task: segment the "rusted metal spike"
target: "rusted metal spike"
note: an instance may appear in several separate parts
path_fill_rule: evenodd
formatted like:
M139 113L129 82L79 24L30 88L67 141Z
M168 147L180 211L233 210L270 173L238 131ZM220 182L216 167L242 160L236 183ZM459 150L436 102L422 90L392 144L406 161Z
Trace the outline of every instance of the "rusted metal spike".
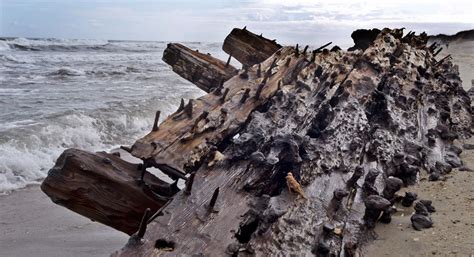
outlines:
M233 55L229 55L229 57L226 63L225 67L228 67L230 63L232 56Z
M225 102L226 97L229 91L229 88L226 88L224 91L224 92L221 98L221 102Z
M209 113L208 111L203 111L200 116L196 119L194 124L192 128L192 132L193 131L196 129L199 122L204 119L207 118L207 117Z
M147 224L151 223L155 218L156 220L156 217L160 216L165 208L173 201L170 200L168 201L161 207L160 208L153 216L148 219Z
M145 234L147 227L149 216L151 211L150 208L147 208L145 211L145 212L140 223L139 229L137 233L137 238L138 238L142 239Z
M296 44L295 51L295 56L298 57L299 55L299 46L300 45Z
M266 73L261 83L266 84L267 80L268 80L268 76L266 75L269 73Z
M186 182L185 187L185 191L183 192L187 195L190 195L191 193L192 188L194 180L194 179L196 172L194 172L190 174L190 176Z
M266 85L262 83L260 83L257 89L255 96L256 99L259 99L264 86Z
M285 64L286 67L288 67L291 61L291 58L287 58Z
M243 72L238 76L242 79L248 79L249 75L248 77L248 69L246 65L243 69Z
M306 45L303 51L303 55L305 55L307 50L309 46L310 45Z
M333 43L331 42L330 42L326 44L314 50L314 51L318 52L324 48L330 45L331 44Z
M124 146L120 146L121 149L127 152L131 153L132 152L132 148L130 147Z
M437 46L437 42L433 42L428 48L432 53Z
M447 56L443 58L439 61L436 63L435 62L435 66L438 66L439 65L446 60L453 58L450 56L452 55L447 55Z
M247 88L242 96L241 101L240 99L240 103L244 103L247 99L249 96L250 88Z
M440 47L433 55L433 57L436 57L443 49L443 47Z
M277 61L277 58L274 58L271 64L269 70L271 71L274 67L278 66L276 64Z
M209 203L209 210L211 211L213 210L216 203L219 192L219 188L218 186L215 190Z
M257 68L257 72L256 76L259 77L261 76L261 64L259 63Z
M146 171L147 166L148 166L146 161L145 160L141 166L141 173L140 177L139 182L144 182L144 178Z
M246 26L244 26L243 30L245 31L246 30Z
M181 98L180 106L178 108L176 112L178 113L179 112L183 110L184 108L185 102L184 104L184 100L185 99Z
M190 99L188 103L185 107L184 110L188 117L191 118L192 118L193 106L193 99Z
M152 131L157 131L158 129L158 124L161 112L159 111L157 111L155 115L154 125L153 126Z

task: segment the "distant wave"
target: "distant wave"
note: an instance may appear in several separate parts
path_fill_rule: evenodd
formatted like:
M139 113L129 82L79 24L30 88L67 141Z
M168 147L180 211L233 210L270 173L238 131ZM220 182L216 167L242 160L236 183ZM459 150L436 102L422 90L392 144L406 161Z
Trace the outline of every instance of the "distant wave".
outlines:
M70 68L62 68L48 74L51 76L81 76L85 74L83 71L78 70Z
M17 38L12 40L0 40L0 51L12 50L27 51L68 51L91 50L100 50L106 47L111 43L105 40L80 40L58 39L35 39Z

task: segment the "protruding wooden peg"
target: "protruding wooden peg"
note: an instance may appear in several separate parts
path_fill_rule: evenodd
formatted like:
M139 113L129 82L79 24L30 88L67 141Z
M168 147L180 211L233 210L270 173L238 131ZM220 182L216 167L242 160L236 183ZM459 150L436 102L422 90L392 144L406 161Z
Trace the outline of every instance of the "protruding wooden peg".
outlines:
M186 113L189 118L192 118L193 108L193 99L190 99L188 103L184 108L185 113Z
M221 102L225 102L226 97L229 91L229 88L226 88L224 91L224 92L221 98Z
M250 88L247 88L242 96L241 101L240 99L240 103L244 103L247 99L249 96Z
M179 106L176 112L178 113L179 112L183 110L184 108L185 103L183 98L181 98L181 101Z
M145 212L140 223L139 229L136 235L137 237L137 238L141 239L145 235L147 227L149 216L151 211L150 208L147 208L145 211Z
M246 26L244 26L243 30L245 31L246 30Z
M259 36L261 39L263 37L263 33L262 32Z
M209 211L213 211L215 205L219 194L219 188L218 186L215 190L209 203Z
M233 55L229 55L228 59L226 63L225 67L228 67L230 63L232 56Z
M268 79L267 73L266 73L261 83L266 84L266 83Z
M282 84L282 80L279 80L278 83L277 90L280 91L281 89Z
M285 64L286 67L288 67L291 61L291 58L287 58Z
M155 115L154 125L153 126L152 131L157 131L158 129L158 124L161 112L159 111L157 111Z
M183 192L187 195L190 195L191 193L192 188L194 180L194 179L196 172L194 172L190 174L190 176L186 182L185 187L185 191Z
M264 86L266 85L262 83L260 83L257 89L255 96L256 99L259 99Z
M303 51L303 55L305 55L307 50L309 46L307 45L306 45Z
M299 57L299 46L300 45L296 44L295 51L295 56L298 57Z
M256 77L257 75L257 77L261 77L261 64L259 62L257 69Z

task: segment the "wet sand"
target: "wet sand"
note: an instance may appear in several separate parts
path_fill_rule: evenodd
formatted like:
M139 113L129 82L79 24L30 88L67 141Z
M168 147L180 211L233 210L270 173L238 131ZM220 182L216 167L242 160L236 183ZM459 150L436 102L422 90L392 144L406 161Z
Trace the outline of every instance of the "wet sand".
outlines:
M24 257L59 257L82 256L108 256L114 251L121 248L127 242L128 238L126 234L92 221L63 207L56 205L40 190L39 186L31 186L0 197L0 256L5 257L19 256Z

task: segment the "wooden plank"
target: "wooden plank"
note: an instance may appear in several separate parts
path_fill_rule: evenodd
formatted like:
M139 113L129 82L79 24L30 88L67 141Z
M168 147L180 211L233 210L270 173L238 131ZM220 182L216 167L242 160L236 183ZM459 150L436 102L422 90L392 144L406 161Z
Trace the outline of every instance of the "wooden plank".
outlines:
M54 202L95 221L105 224L130 235L138 231L138 227L145 210L149 207L154 213L162 206L179 190L175 185L171 185L146 172L142 174L142 164L138 165L129 163L114 155L103 152L93 153L75 149L67 149L58 159L54 167L48 172L48 176L42 183L41 188ZM143 181L139 180L143 174Z
M234 28L229 35L225 38L223 46L223 50L228 54L235 58L241 63L245 66L252 66L256 64L260 63L264 61L281 48L281 46L274 41L268 39L262 36L257 35L249 31L245 27L244 29Z
M203 90L208 93L230 78L237 74L237 69L231 65L211 56L210 54L205 54L192 50L185 46L177 43L169 43L163 54L163 61L170 65L177 74L191 82Z

